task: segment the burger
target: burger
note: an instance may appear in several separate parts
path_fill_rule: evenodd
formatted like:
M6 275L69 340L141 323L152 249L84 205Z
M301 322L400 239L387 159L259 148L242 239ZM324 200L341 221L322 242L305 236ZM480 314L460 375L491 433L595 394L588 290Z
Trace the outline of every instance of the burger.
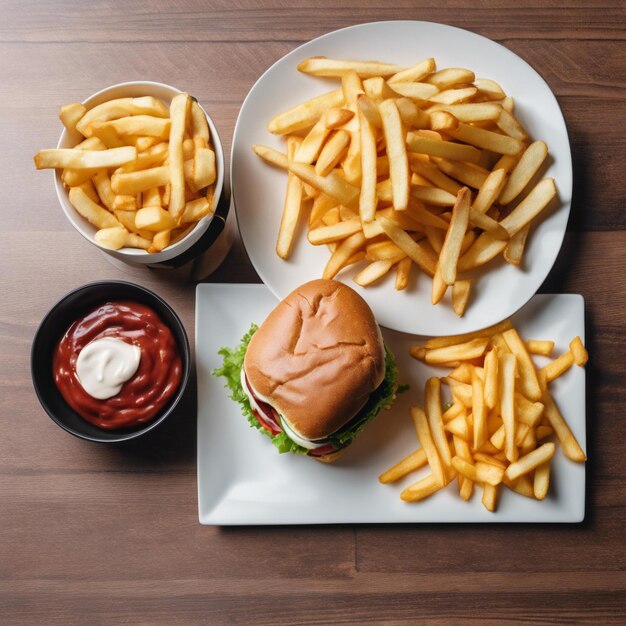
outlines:
M239 403L251 426L268 435L279 451L305 454L323 462L333 462L372 419L383 409L391 406L397 395L397 371L393 356L384 344L379 327L368 304L350 287L332 280L314 280L297 288L274 309L259 328L253 325L237 347L220 349L223 365L214 371L214 375L224 377L232 399Z

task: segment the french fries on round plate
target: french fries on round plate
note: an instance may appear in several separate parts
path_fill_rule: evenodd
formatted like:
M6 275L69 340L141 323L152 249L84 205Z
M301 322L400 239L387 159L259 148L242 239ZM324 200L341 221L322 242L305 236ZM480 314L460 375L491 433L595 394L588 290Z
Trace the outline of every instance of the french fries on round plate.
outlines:
M93 238L99 245L107 249L136 248L156 253L183 239L203 217L211 214L216 176L216 162L205 114L194 98L184 92L173 97L169 108L160 100L151 96L113 99L89 109L78 103L62 106L59 117L69 132L79 132L85 138L73 148L40 150L34 158L37 169L53 168L62 169L61 179L68 192L69 201L78 213L98 229Z
M568 460L585 462L585 454L560 412L549 390L549 384L575 364L583 367L589 358L579 336L571 340L568 351L541 368L536 367L531 355L551 356L555 342L543 340L523 340L509 320L486 329L461 336L429 339L425 344L411 348L411 355L424 363L453 369L445 376L428 378L424 392L424 405L410 408L420 447L379 476L380 483L391 483L427 465L431 472L400 493L403 501L414 502L426 498L456 480L461 498L469 500L476 485L482 490L482 503L490 511L495 512L499 490L503 485L522 495L541 500L548 494L551 470L550 464L558 442ZM443 395L450 399L444 403Z
M432 304L438 304L450 287L454 311L461 317L471 299L472 279L465 274L502 254L505 262L520 266L531 224L557 195L554 179L536 180L549 151L542 140L533 141L514 114L514 102L494 80L477 78L471 70L462 68L437 69L432 57L405 68L382 62L351 61L314 57L300 63L297 70L311 75L340 80L340 87L278 114L268 123L268 131L286 138L285 152L263 145L253 145L254 152L271 165L287 171L287 186L275 253L282 259L289 258L300 221L308 220L308 241L313 245L328 245L330 256L321 276L333 279L342 269L357 263L363 266L354 279L361 286L371 285L394 269L396 290L406 289L413 266L432 278Z

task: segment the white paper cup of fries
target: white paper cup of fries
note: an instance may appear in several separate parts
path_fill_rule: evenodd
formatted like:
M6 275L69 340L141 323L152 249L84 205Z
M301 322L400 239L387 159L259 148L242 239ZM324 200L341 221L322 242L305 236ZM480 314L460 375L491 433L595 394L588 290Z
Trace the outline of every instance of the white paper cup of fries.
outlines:
M122 152L129 148L129 128L121 127L139 121L147 129L145 137L141 129L130 140L144 140L143 145L135 145L136 155L148 155L150 149L162 148L164 155L160 161L147 164L145 168L130 164L126 167L116 164L100 169L110 197L107 203L95 178L86 177L89 188L68 184L67 171L57 167L55 174L55 187L58 199L68 220L83 237L119 261L136 266L175 265L175 259L189 256L192 247L198 243L198 255L206 249L197 242L206 241L209 248L219 235L211 236L210 230L222 231L228 212L228 204L224 200L224 156L219 134L212 119L195 99L190 98L180 133L186 135L178 158L181 168L179 189L175 192L168 176L167 185L161 179L171 168L172 152L169 148L170 127L177 122L165 117L173 99L183 92L175 87L151 81L138 81L117 84L104 88L83 101L82 105L87 109L86 115L97 106L118 99L144 99L163 104L160 120L139 109L128 114L105 116L99 132L114 132L110 143L105 136L103 148L88 147L86 151L105 150L115 160L113 147ZM56 149L76 148L86 137L63 120L65 125ZM189 196L200 155L210 156L211 177L199 180L196 194ZM187 136L195 118L204 129L201 139ZM135 192L134 187L145 187L146 176L154 177L155 187ZM89 172L85 170L73 170L79 183ZM124 198L133 206L109 205ZM90 214L90 208L108 220L95 219ZM89 128L89 138L104 139ZM178 219L167 222L177 211ZM67 109L77 108L81 105L68 105ZM149 202L146 196L152 196L157 199ZM81 202L87 206L79 212ZM99 172L93 169L93 177Z

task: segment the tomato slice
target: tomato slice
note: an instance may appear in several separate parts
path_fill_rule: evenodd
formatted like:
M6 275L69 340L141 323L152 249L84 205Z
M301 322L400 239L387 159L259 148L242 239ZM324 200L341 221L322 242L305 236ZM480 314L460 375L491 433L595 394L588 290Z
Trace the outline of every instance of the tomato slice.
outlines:
M335 450L332 444L330 443L323 446L313 449L308 452L308 455L313 456L323 456L330 453L334 452Z
M260 413L255 409L253 409L253 413L263 428L264 428L268 431L274 436L279 434L282 432L280 428L270 422L266 421Z

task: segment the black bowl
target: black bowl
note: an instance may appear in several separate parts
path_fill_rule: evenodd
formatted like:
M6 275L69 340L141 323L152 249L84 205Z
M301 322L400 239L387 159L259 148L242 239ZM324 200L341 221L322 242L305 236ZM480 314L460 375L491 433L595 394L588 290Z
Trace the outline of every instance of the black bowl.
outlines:
M114 443L136 438L154 429L170 415L180 400L188 383L190 371L190 349L184 326L176 313L164 300L149 290L134 284L122 281L100 281L87 284L67 294L51 308L40 324L33 341L31 352L31 375L35 391L42 406L52 420L69 433L89 441ZM58 342L73 322L98 305L114 300L131 300L148 306L156 312L173 333L181 357L182 373L179 389L157 416L151 421L138 427L107 431L99 428L85 420L68 405L57 388L53 378L53 354Z

